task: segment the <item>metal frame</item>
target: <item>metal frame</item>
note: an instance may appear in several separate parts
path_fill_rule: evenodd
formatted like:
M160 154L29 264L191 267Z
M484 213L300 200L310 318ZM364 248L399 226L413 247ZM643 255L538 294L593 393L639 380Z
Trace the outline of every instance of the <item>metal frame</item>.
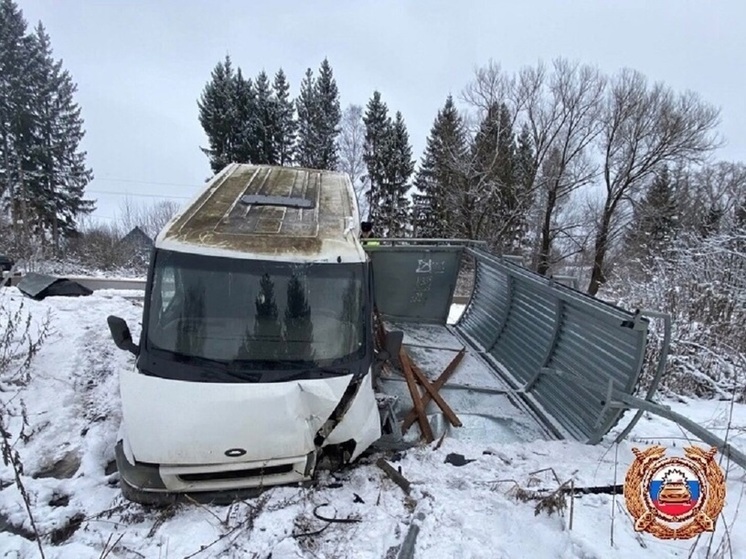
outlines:
M480 351L489 352L498 363L508 356L507 373L495 367L498 372L535 411L545 417L546 424L559 423L563 431L594 445L621 419L622 412L599 403L608 401L608 383L601 389L594 385L578 391L557 381L557 375L561 376L565 367L554 359L567 360L578 354L581 363L589 364L588 375L605 374L614 389L622 389L624 393L632 393L637 385L642 369L646 345L647 318L591 297L552 278L541 276L511 261L468 246L465 251L477 260L477 281L469 304L455 326L466 339ZM483 294L494 289L481 284L491 280L484 275L487 269L515 287L501 297L501 308L485 315ZM624 336L624 344L618 346L609 332L628 325L630 334ZM598 327L603 334L578 339L578 331L594 332ZM617 373L606 374L605 360L612 367L621 366ZM549 384L541 384L541 377L551 374ZM539 310L541 317L535 323L530 316ZM613 352L606 357L604 347L614 347ZM582 404L582 399L595 401L592 405ZM483 328L482 342L475 338ZM568 401L567 408L558 402ZM511 332L508 339L500 340ZM533 304L539 305L533 312Z

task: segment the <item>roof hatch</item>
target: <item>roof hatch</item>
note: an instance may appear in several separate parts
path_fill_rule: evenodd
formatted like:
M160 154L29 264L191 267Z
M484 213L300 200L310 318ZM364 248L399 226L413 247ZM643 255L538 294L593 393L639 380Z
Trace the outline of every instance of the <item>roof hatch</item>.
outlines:
M254 194L252 195L245 195L240 198L240 202L247 205L266 206L277 206L302 209L311 209L315 207L314 201L305 198L297 197L276 196L268 195Z

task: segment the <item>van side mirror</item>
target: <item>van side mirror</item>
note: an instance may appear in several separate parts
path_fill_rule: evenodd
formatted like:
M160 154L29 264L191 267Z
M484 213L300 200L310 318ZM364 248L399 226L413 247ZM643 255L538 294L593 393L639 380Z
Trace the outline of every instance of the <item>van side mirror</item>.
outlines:
M117 347L120 349L128 351L135 355L139 355L139 347L133 343L131 333L125 320L116 316L108 316L107 321L111 335Z

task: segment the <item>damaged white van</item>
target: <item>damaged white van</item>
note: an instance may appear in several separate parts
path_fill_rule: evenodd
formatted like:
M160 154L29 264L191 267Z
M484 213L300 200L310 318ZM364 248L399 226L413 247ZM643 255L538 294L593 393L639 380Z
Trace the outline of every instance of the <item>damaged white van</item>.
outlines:
M265 486L302 482L311 479L323 455L345 463L354 460L381 435L380 416L371 379L374 361L372 280L368 260L359 240L360 224L355 194L346 174L295 168L232 164L215 177L195 199L161 231L156 240L147 282L141 337L135 344L123 319L109 316L108 323L116 345L137 355L135 370L122 372L120 382L123 422L115 453L124 496L138 502L157 503L185 493L203 500L218 501Z

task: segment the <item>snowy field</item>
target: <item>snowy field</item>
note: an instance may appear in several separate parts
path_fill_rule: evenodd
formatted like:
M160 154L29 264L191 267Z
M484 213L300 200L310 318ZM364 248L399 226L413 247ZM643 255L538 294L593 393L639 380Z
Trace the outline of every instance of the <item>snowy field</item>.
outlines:
M480 445L445 439L439 449L425 445L388 459L413 485L409 497L374 464L379 455L368 456L347 471L322 475L314 488L272 488L258 498L223 507L189 504L157 510L123 501L117 486L117 473L111 469L120 416L117 371L133 365L133 356L115 348L106 325L106 315L115 314L127 319L135 337L139 337L141 305L128 293L100 292L85 298L58 298L37 302L26 299L15 288L0 290L1 308L16 310L21 303L37 325L48 314L52 330L32 366L26 386L3 382L2 405L16 414L8 426L23 465L23 480L46 558L323 558L395 558L412 522L420 526L414 556L418 558L526 558L641 559L725 557L746 558L746 511L740 511L746 477L743 470L724 461L728 482L727 503L714 534L687 541L662 541L634 532L622 495L584 495L573 500L572 527L569 512L535 515L536 502L515 499L513 482L526 489L552 489L571 478L577 487L620 484L633 457L631 447L662 444L676 454L688 439L686 432L666 420L647 416L634 428L632 440L614 446L612 433L602 445L588 446L573 442L528 441L520 444ZM41 557L24 503L9 465L0 466L0 557L21 558ZM667 404L746 449L746 407L725 402L684 399ZM473 461L459 467L444 462L448 453L458 453ZM327 523L314 516L315 509L319 516L355 520L347 523ZM628 413L615 432L621 430L633 414ZM25 408L26 426L20 417Z

